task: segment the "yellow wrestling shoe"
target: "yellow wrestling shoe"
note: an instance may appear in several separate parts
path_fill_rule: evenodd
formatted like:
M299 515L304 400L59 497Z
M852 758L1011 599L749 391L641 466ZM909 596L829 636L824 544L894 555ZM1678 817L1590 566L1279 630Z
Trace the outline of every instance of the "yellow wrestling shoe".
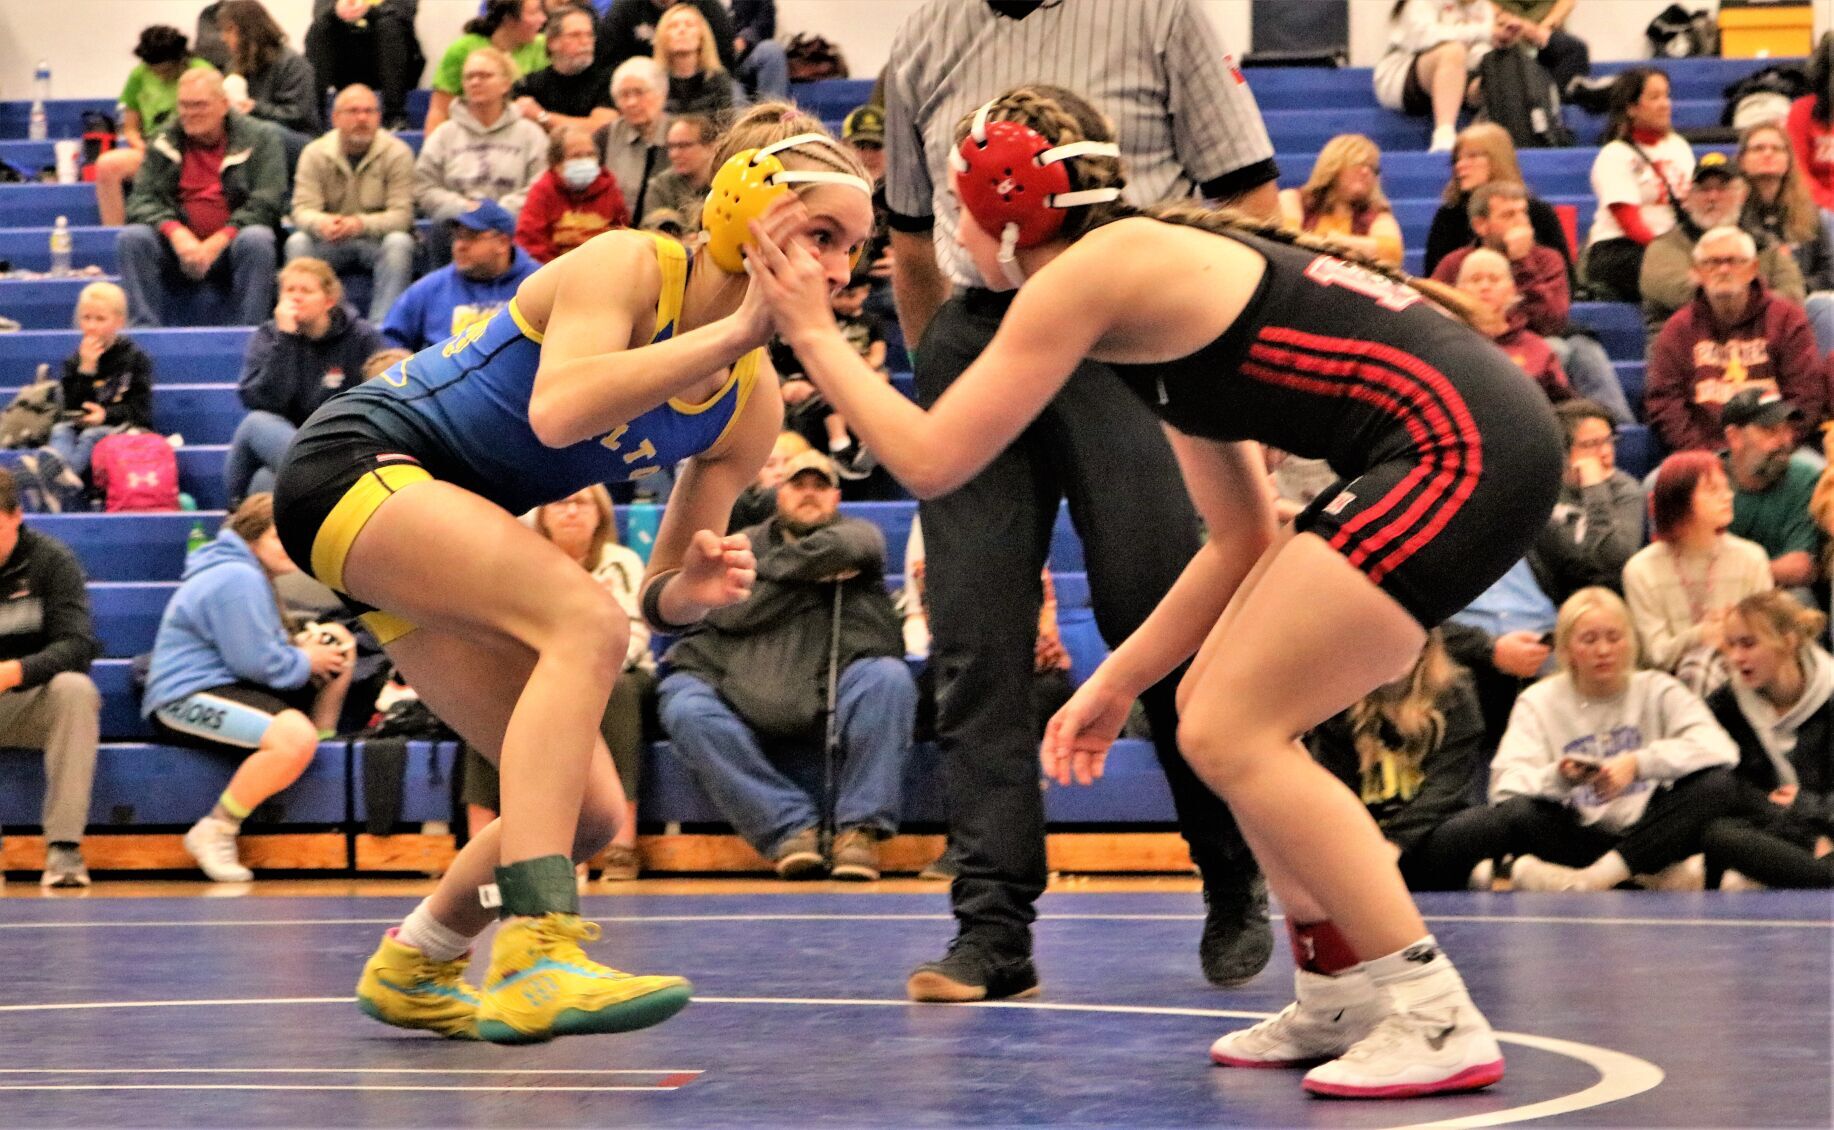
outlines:
M487 1041L509 1044L544 1042L556 1036L624 1032L657 1024L681 1010L690 1001L692 986L684 977L632 975L593 962L578 944L600 938L600 926L569 913L549 913L538 916L505 919L495 938L490 966L477 1010L477 1034Z
M390 929L364 968L357 989L358 1008L373 1018L401 1028L430 1030L453 1039L477 1039L476 1020L479 1003L478 991L462 979L470 954L449 961L433 961L415 948L397 940L395 929Z

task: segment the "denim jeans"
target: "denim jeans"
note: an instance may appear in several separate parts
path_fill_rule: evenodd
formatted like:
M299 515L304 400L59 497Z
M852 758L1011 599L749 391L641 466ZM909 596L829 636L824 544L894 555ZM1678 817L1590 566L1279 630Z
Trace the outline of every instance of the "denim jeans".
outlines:
M391 232L378 237L357 237L335 242L324 241L304 231L295 231L285 242L285 258L289 262L302 257L323 259L341 277L354 273L369 273L372 279L372 290L367 319L373 324L380 325L391 307L412 281L416 246L412 233Z
M217 307L234 312L229 325L259 325L272 315L277 248L273 229L262 227L242 228L218 257L203 280L193 280L183 273L168 240L150 225L132 224L122 227L116 241L121 284L127 295L131 324L140 327L159 327L172 320L173 298L209 285L223 297Z
M789 836L820 822L818 800L793 777L820 779L821 739L762 741L704 679L686 672L674 672L659 687L661 719L679 757L740 835L767 858ZM902 658L883 657L859 659L847 665L839 679L837 715L841 758L834 807L836 828L865 827L887 835L896 830L901 810L903 773L910 754L917 695L915 682Z
M753 101L778 99L787 100L790 95L790 82L786 55L782 44L772 40L766 40L755 45L736 67L736 76Z
M275 473L298 428L291 421L277 414L261 410L252 410L241 421L233 436L226 456L224 472L226 495L229 506L234 509L249 494L273 490Z
M1636 423L1636 417L1604 348L1594 339L1580 332L1565 336L1548 336L1546 340L1577 394L1596 402L1611 412L1619 424Z
M99 425L81 428L80 432L76 425L66 421L55 424L45 445L55 451L78 476L87 478L94 448L102 440L125 430L126 425Z
M1817 291L1806 296L1804 307L1815 338L1818 352L1825 356L1834 349L1834 291Z

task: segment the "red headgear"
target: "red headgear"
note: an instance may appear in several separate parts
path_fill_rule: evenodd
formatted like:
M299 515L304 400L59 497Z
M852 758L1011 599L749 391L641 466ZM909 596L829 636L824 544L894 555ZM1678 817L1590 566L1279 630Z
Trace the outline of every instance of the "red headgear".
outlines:
M987 120L995 104L991 101L977 110L969 134L949 157L958 199L980 228L1001 239L1000 262L1013 286L1022 285L1024 278L1015 261L1014 249L1035 246L1058 234L1071 207L1115 200L1121 196L1119 187L1070 191L1070 173L1065 161L1078 156L1119 156L1118 146L1111 142L1084 140L1053 147L1048 139L1024 122Z

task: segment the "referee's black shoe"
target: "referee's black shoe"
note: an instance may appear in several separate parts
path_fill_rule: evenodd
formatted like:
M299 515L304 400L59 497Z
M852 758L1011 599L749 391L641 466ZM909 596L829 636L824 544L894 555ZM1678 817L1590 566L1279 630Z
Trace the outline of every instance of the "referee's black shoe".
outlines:
M1257 871L1243 884L1239 870L1234 869L1216 882L1206 875L1203 895L1207 911L1198 954L1205 977L1216 986L1228 988L1238 987L1258 975L1267 966L1273 951L1273 937L1269 920L1268 892L1264 877Z
M944 958L918 966L907 980L907 995L913 1002L959 1003L1029 997L1041 991L1038 976L1029 955L1003 955L972 936L962 934L952 941Z

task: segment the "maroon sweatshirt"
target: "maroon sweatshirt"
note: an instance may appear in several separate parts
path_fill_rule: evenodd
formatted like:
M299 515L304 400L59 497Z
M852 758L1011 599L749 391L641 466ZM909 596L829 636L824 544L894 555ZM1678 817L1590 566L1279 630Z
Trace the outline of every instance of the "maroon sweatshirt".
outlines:
M1543 337L1527 328L1523 308L1519 305L1510 312L1508 332L1493 340L1542 390L1551 403L1559 403L1572 398L1575 394L1559 362Z
M1566 261L1557 251L1536 243L1522 259L1510 261L1512 276L1522 301L1517 308L1526 313L1528 329L1541 336L1564 335L1567 331L1571 296L1568 283ZM1458 272L1465 259L1478 245L1450 252L1432 273L1432 279L1455 286Z
M1725 444L1718 414L1726 399L1751 386L1776 390L1804 414L1802 433L1804 437L1828 417L1827 378L1804 310L1770 292L1761 280L1754 280L1745 315L1732 325L1720 325L1704 294L1698 294L1667 321L1651 348L1645 386L1645 416L1668 450L1718 450Z

